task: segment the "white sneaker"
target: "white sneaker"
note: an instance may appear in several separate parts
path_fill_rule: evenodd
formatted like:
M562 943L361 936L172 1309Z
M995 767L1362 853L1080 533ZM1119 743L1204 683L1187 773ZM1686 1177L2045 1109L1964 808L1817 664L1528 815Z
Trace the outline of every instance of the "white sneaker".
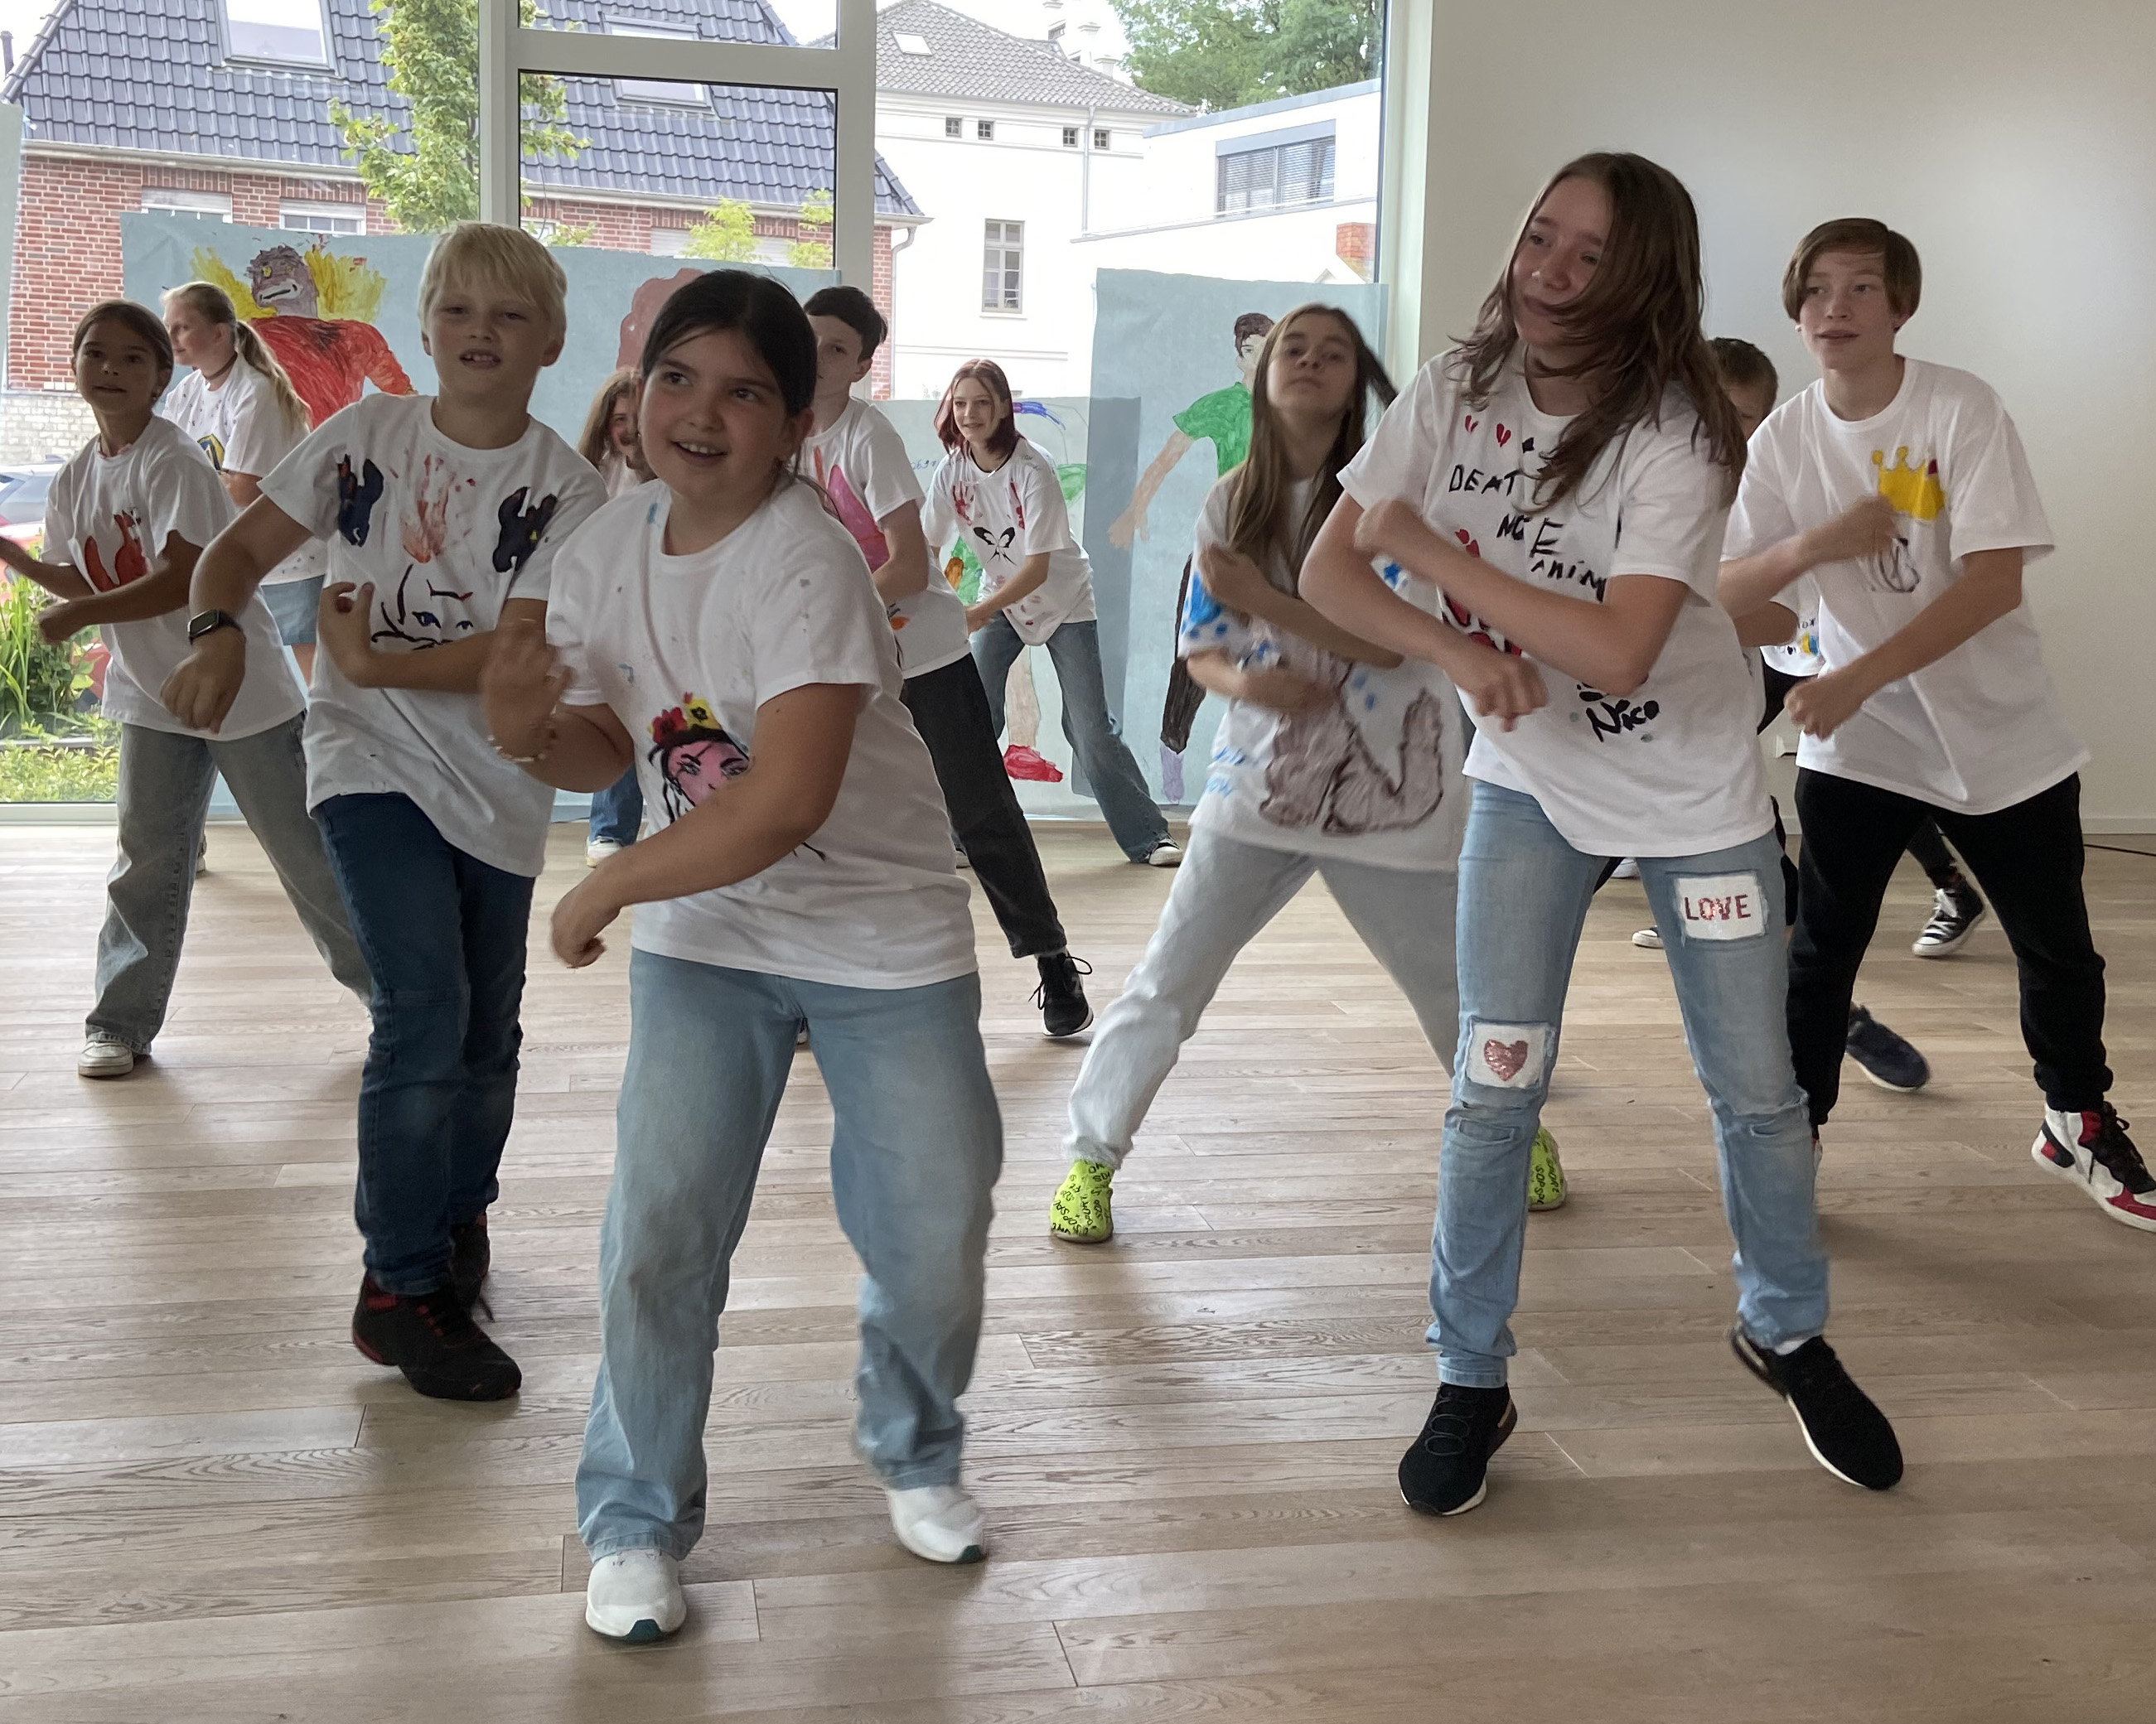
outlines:
M1620 860L1613 870L1610 878L1614 880L1631 880L1639 878L1640 873L1638 864L1635 859L1627 858Z
M589 842L587 846L586 860L588 868L596 868L607 859L620 852L624 846L614 840L602 839Z
M1178 867L1184 855L1181 849L1172 841L1163 841L1145 857L1146 865L1155 868L1171 869Z
M124 1044L102 1032L93 1032L89 1037L78 1060L77 1074L84 1078L106 1079L123 1077L131 1074L136 1062L136 1054Z
M1664 950L1664 942L1658 928L1650 927L1637 931L1630 936L1633 946L1645 949Z
M969 1563L982 1561L986 1553L984 1519L977 1504L963 1489L951 1485L936 1485L908 1490L886 1489L893 1527L901 1544L925 1560L943 1563Z
M2138 1229L2156 1233L2156 1182L2127 1132L2127 1124L2107 1101L2097 1110L2074 1113L2047 1110L2030 1153L2039 1168L2076 1185L2112 1219Z
M679 1583L677 1560L656 1549L639 1547L613 1553L593 1564L588 1584L586 1619L588 1627L602 1635L634 1644L648 1644L678 1630L685 1619L685 1602Z

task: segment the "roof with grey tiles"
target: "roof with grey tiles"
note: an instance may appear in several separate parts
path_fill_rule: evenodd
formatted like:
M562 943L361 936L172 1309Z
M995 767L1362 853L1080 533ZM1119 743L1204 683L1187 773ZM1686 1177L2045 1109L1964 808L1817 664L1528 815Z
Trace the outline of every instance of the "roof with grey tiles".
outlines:
M330 114L334 101L360 115L403 118L408 105L388 89L369 0L324 0L332 66L312 68L234 59L228 51L223 0L62 0L0 94L24 108L26 143L116 148L214 165L276 164L338 174L352 171ZM824 92L680 85L685 102L640 100L609 80L566 80L568 128L589 144L574 160L527 163L526 183L551 190L789 207L833 183L835 128L833 98ZM547 18L598 32L624 18L719 40L783 45L793 39L762 0L545 0ZM879 156L876 207L883 215L920 216L919 208Z
M1047 42L1012 36L930 0L902 0L876 16L878 90L892 93L952 97L1163 118L1193 115L1196 109L1123 83L1075 63ZM902 33L924 41L929 53L906 53L896 39Z

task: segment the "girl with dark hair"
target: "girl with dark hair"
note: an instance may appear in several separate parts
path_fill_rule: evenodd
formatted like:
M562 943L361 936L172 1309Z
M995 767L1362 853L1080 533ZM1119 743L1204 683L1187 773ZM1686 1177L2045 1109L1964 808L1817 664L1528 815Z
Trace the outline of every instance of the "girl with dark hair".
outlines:
M1845 1480L1884 1490L1902 1471L1892 1426L1848 1378L1825 1340L1828 1270L1813 1208L1814 1145L1783 1022L1782 878L1753 725L1758 706L1731 618L1716 602L1718 552L1744 449L1699 322L1702 294L1697 219L1690 196L1672 174L1638 156L1593 154L1561 169L1536 202L1469 340L1424 368L1353 463L1304 572L1311 601L1341 624L1413 658L1452 655L1463 633L1483 668L1452 673L1483 718L1466 767L1476 782L1461 857L1458 918L1460 1032L1445 1134L1430 1288L1440 1388L1423 1431L1399 1469L1404 1497L1424 1513L1458 1514L1483 1500L1487 1460L1516 1426L1507 1383L1532 1143L1557 1058L1568 979L1589 900L1609 857L1635 856L1666 947L1694 1063L1713 1109L1739 1301L1731 1343L1743 1363L1789 1403L1815 1457ZM1372 565L1374 557L1440 592L1437 612L1408 603Z
M251 600L226 623L244 633L255 656L221 726L199 727L180 718L160 697L169 673L189 652L188 587L198 557L233 518L232 502L207 455L180 426L153 411L174 370L167 328L144 306L115 300L91 307L75 327L71 350L75 384L97 419L98 434L54 479L46 510L44 560L0 539L0 560L61 600L39 614L39 633L54 644L96 625L110 654L103 694L104 713L120 726L117 850L97 952L95 999L76 1070L85 1078L123 1078L147 1054L165 1019L186 931L197 856L214 782L220 772L272 862L296 913L338 980L364 998L369 979L307 804L301 742L303 704L265 608Z
M545 635L521 628L492 658L484 686L493 736L544 783L599 789L634 764L657 824L650 835L598 866L555 911L552 946L572 967L596 959L603 928L637 904L629 972L633 1024L601 1255L601 1360L578 1480L580 1532L593 1558L586 1619L601 1634L639 1641L673 1632L685 1615L677 1567L703 1532L706 1481L703 1437L727 1270L803 1026L834 1111L832 1186L841 1224L863 1258L855 1442L883 1482L896 1537L917 1556L948 1563L981 1557L983 1518L960 1484L965 1390L980 1329L990 1193L1002 1161L1001 1121L982 1049L974 935L931 760L906 713L895 638L858 545L793 469L812 423L818 354L808 319L789 294L768 279L721 269L679 289L654 322L643 357L642 444L659 483L608 503L563 547Z
M925 516L928 544L939 562L963 538L982 566L980 594L966 617L994 732L1004 728L1004 690L1011 667L1028 646L1045 644L1055 665L1062 697L1064 730L1116 841L1132 861L1173 868L1182 857L1109 709L1103 684L1090 562L1074 536L1057 469L1017 430L1012 395L1002 368L992 361L977 359L958 367L938 407L934 424L947 454L932 481Z
M1210 490L1200 517L1178 648L1198 685L1227 699L1207 787L1192 816L1189 849L1143 958L1104 1018L1071 1095L1067 1146L1073 1163L1050 1208L1050 1233L1083 1244L1111 1236L1111 1181L1151 1104L1236 957L1315 873L1408 998L1441 1062L1448 1062L1457 1025L1452 904L1467 789L1461 772L1466 728L1442 663L1401 657L1327 621L1296 595L1296 574L1310 542L1341 495L1338 473L1362 446L1368 402L1389 403L1394 387L1350 318L1331 306L1305 305L1271 328L1253 376L1251 438L1246 459ZM1561 1173L1545 1145L1545 1206L1561 1201ZM1459 636L1445 644L1451 659L1471 664L1470 644ZM1416 583L1410 602L1435 604L1435 590Z

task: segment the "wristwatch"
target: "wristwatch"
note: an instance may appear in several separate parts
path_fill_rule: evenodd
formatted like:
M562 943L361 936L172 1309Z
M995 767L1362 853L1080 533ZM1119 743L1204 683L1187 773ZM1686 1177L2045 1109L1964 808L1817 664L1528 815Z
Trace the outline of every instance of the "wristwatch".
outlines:
M226 628L240 629L239 618L223 610L212 608L195 614L189 618L187 631L187 639L191 644L218 629Z

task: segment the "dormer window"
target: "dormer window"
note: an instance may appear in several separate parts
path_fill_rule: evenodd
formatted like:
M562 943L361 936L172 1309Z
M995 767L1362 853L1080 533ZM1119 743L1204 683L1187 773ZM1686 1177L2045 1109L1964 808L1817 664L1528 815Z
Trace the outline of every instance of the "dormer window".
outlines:
M709 107L711 99L705 85L696 83L626 78L615 80L618 96L632 101L680 106ZM607 34L685 41L700 40L696 31L635 18L608 16L604 25Z
M321 0L223 0L228 57L232 59L326 69L331 62L327 49L328 35Z

